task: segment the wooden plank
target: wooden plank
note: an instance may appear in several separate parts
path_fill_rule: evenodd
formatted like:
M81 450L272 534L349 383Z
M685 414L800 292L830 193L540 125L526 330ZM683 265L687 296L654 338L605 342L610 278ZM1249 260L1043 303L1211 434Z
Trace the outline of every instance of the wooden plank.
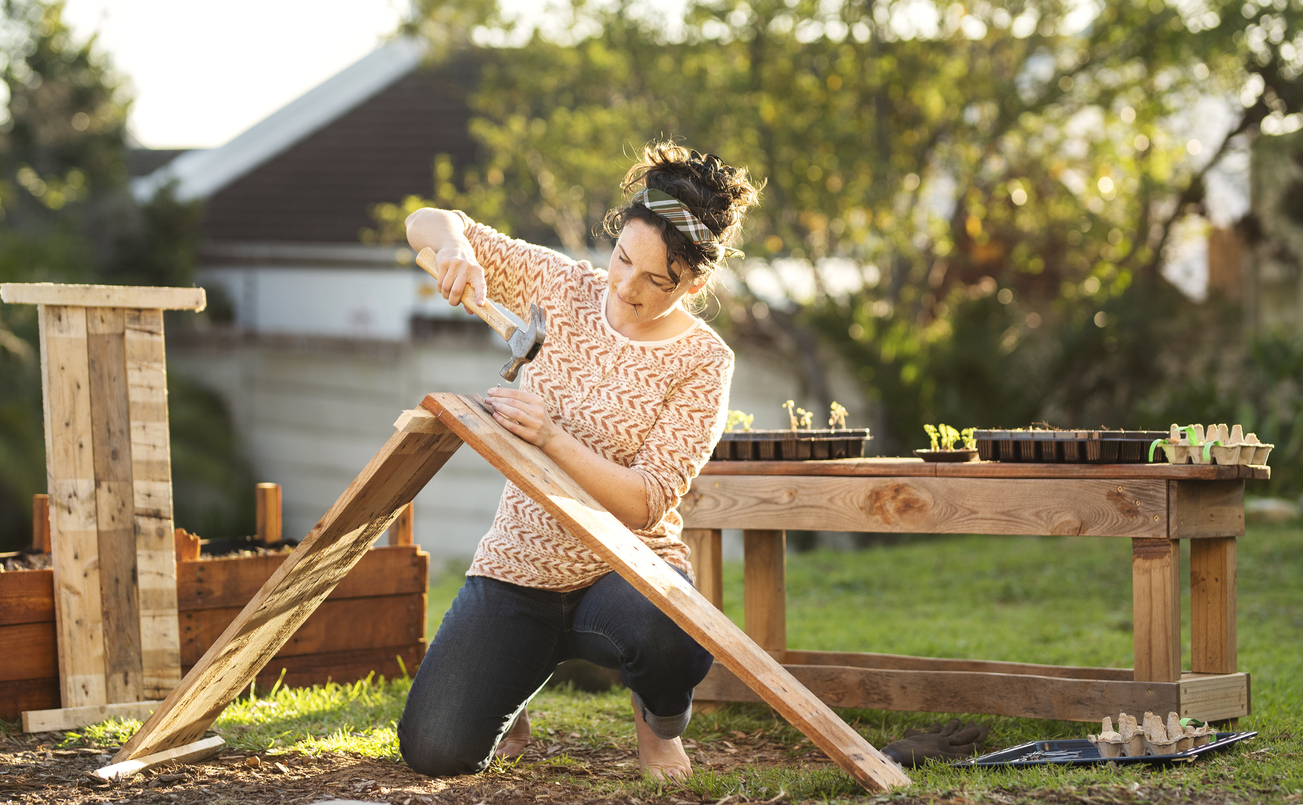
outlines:
M170 468L170 442L166 405L166 362L162 311L158 309L124 310L124 351L128 404L131 423L130 437L134 531L140 605L139 619L143 698L155 699L165 697L180 681L179 626L176 601L176 568Z
M788 649L785 654L786 663L793 665L829 665L888 670L953 671L1052 677L1068 679L1091 679L1121 681L1133 681L1133 670L1128 668L1104 668L1050 665L997 661L921 657L903 655L794 650Z
M785 543L785 532L770 530L745 530L743 534L744 544L744 621L746 634L762 648L771 652L782 652L786 650Z
M928 463L914 458L893 458L873 457L819 461L711 461L702 469L701 476L721 476L738 475L757 476L938 477L1038 479L1196 480L1270 479L1269 467L1207 465L1135 464L1057 464L998 462Z
M229 702L241 692L357 562L398 513L448 460L462 442L456 435L445 430L438 433L395 433L388 441L198 663L114 759L120 762L180 745L199 738Z
M718 609L723 609L722 552L722 532L718 529L684 529L681 537L690 550L689 556L694 572L696 586L699 592Z
M28 623L55 623L52 569L5 572L0 578L0 626ZM0 664L6 659L0 653Z
M419 593L397 596L381 596L324 601L279 649L277 656L291 656L411 644L424 640L425 622L425 595ZM240 613L240 608L195 610L182 613L181 662L186 665L195 664L218 639Z
M807 690L629 530L536 448L505 431L483 410L481 398L432 393L421 404L436 415L517 486L557 518L559 522L713 654L718 663L729 668L863 786L876 789L887 789L911 782L898 766L886 759Z
M405 645L291 656L277 654L258 673L254 682L257 691L268 692L279 680L283 687L301 687L324 684L331 681L342 684L355 682L371 676L398 679L405 675L414 676L426 652L426 642L422 641ZM184 667L187 674L191 667Z
M1190 544L1191 650L1191 670L1196 673L1213 674L1234 674L1237 666L1237 614L1236 610L1237 580L1237 540L1233 537L1194 539Z
M44 306L40 314L42 371L47 459L47 490L51 497L51 534L62 705L70 707L107 703L101 606L90 390L85 307Z
M284 553L242 557L219 557L179 563L177 570L178 605L181 612L203 609L245 606L290 554ZM351 571L331 592L326 600L338 600L371 596L381 592L387 595L424 593L428 585L429 555L415 546L378 546L366 552Z
M270 483L258 483L255 488L256 520L256 536L264 545L278 544L282 538L282 490L280 484Z
M414 523L414 501L407 504L401 511L398 517L387 533L387 545L392 546L412 545L414 541L413 527Z
M1193 717L1206 722L1214 722L1246 716L1251 713L1251 681L1248 674L1234 673L1223 675L1185 674L1181 681L1181 706L1179 711L1182 717Z
M55 674L45 678L8 681L0 681L0 719L8 721L20 721L22 711L59 707L60 698L59 678Z
M225 745L224 738L215 736L182 746L134 759L113 764L96 770L93 774L103 780L115 780L128 778L140 772L167 764L180 763L192 763L212 757L219 753Z
M0 283L0 300L13 304L27 304L96 307L179 309L202 311L206 306L205 290L201 288L89 285L43 283Z
M200 538L187 532L181 528L175 528L174 533L174 550L177 563L198 561L201 553L201 542ZM180 576L178 572L178 591L180 583Z
M58 651L56 643L56 630L54 622L44 622L0 626L0 645L3 649L3 658L0 662L0 682L53 677L58 677Z
M1177 682L1181 675L1180 590L1179 578L1180 562L1180 541L1164 539L1134 539L1132 543L1133 561L1134 668L1136 681Z
M1177 682L1163 683L1124 680L1072 679L1031 675L952 671L890 670L833 666L787 664L784 668L829 706L940 713L983 713L1016 717L1097 722L1102 713L1180 711L1180 686ZM695 692L708 700L754 702L761 698L718 662Z
M1242 479L1210 482L1169 482L1169 539L1217 538L1245 535L1244 502L1245 483Z
M758 476L847 477L935 477L937 464L924 462L917 458L904 458L877 457L850 459L794 461L710 461L703 468L701 476L728 476L735 475Z
M686 526L693 528L768 528L905 533L967 533L1143 537L1166 537L1167 486L1165 481L1149 480L1120 482L1096 479L876 478L717 476L698 479L679 507Z
M45 554L49 554L51 549L49 511L49 495L41 493L33 494L33 535L32 546L33 550Z
M159 701L137 701L71 708L32 710L22 712L22 730L28 733L39 732L64 731L102 722L110 718L145 720L158 705Z
M103 628L109 638L105 640L105 692L110 703L137 702L143 699L140 610L137 588L138 575L131 466L131 439L128 406L124 336L124 314L122 308L91 308L86 311L88 357L95 480L100 584Z

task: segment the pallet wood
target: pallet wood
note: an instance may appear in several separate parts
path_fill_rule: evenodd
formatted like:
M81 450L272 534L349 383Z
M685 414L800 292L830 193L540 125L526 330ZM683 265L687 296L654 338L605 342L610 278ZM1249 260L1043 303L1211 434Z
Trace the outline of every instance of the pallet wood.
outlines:
M1191 670L1196 673L1219 674L1234 673L1237 667L1236 557L1237 541L1233 536L1217 539L1191 540L1190 547L1191 651Z
M418 427L401 429L394 434L305 538L144 725L118 752L115 762L138 758L197 740L231 701L242 691L359 560L378 537L460 446L461 439L436 423L425 432L418 431L427 423L419 422Z
M1008 675L1044 676L1068 679L1092 679L1118 681L1133 681L1133 670L1128 668L1110 668L1063 666L1000 661L920 657L905 655L795 650L785 651L785 663L793 665L829 665L886 670L910 671L914 670L988 673Z
M307 655L288 656L276 655L258 673L252 682L258 691L269 691L279 681L283 687L299 687L323 684L329 681L342 683L362 680L372 676L396 679L406 674L414 676L426 652L426 643L417 643L368 649L355 649ZM194 666L184 665L182 670L188 674Z
M780 653L786 651L785 532L780 530L744 530L744 628L747 635L765 650Z
M0 668L0 681L12 681L51 677L57 679L58 671L58 655L54 622L39 622L0 626L0 641L7 658Z
M1175 481L1169 482L1169 539L1188 539L1236 537L1245 535L1244 500L1244 480L1219 481L1195 483Z
M28 623L52 623L54 618L53 571L47 570L29 570L5 573L0 589L0 626Z
M59 626L58 651L63 703L67 708L107 703L99 566L89 369L86 347L86 313L84 308L46 305L39 315L47 466L47 488L51 498L51 526L56 615Z
M1134 539L1132 548L1133 564L1134 662L1136 681L1175 682L1181 678L1180 591L1179 577L1180 563L1180 541L1164 539Z
M135 719L145 720L158 705L159 701L139 701L135 702L97 705L75 708L36 710L27 710L22 713L22 728L24 732L40 732L65 731L89 724L97 723L110 718Z
M683 540L689 547L689 558L693 567L696 587L700 593L718 609L723 610L722 552L722 532L718 529L684 529L682 533Z
M414 541L414 501L403 508L398 517L387 533L387 544L391 546L399 546L412 545Z
M60 687L57 670L46 677L0 681L0 719L11 721L20 721L22 712L55 708L60 705ZM55 650L52 644L49 650L54 657Z
M51 546L50 539L49 504L49 495L42 493L33 494L33 534L32 547L34 551L49 555Z
M910 783L909 778L825 706L652 551L537 449L504 430L483 410L481 398L432 393L421 403L516 485L538 503L715 656L717 661L730 669L864 787L883 790Z
M1143 479L1122 484L1101 479L881 478L803 477L796 479L762 476L718 476L698 481L679 507L685 522L693 528L773 528L779 525L819 530L912 533L979 533L1129 537L1166 537L1167 482Z
M7 303L91 307L144 308L202 311L206 306L205 289L194 288L56 284L52 283L5 283L0 286L0 299Z
M93 774L103 780L112 780L128 778L137 773L170 763L192 763L212 757L219 753L225 744L224 739L215 736L182 746L127 761L118 762L96 770Z

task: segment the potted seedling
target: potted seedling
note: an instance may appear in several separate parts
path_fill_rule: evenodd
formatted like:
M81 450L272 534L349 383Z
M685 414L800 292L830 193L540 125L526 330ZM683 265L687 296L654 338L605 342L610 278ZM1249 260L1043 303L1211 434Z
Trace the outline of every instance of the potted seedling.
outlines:
M791 460L860 458L863 454L864 445L871 437L868 428L848 428L845 423L847 409L834 401L830 408L828 429L815 429L813 425L815 413L796 406L792 399L780 406L788 413L790 428L774 430L752 430L753 416L740 411L729 410L725 425L725 430L711 457L716 460Z
M924 428L930 439L930 447L925 450L913 450L914 454L925 461L936 462L967 462L977 460L978 454L975 437L976 428L967 428L961 431L944 423L937 426L926 424Z

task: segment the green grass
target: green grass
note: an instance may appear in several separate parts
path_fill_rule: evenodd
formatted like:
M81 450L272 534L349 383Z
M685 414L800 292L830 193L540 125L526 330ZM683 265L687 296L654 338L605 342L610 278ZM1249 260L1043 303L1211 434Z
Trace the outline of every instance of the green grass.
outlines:
M791 648L860 651L1072 665L1130 667L1132 650L1129 542L1124 540L1080 538L958 537L924 538L853 552L819 551L788 557L788 628ZM1239 668L1252 674L1253 711L1237 728L1261 733L1254 742L1183 767L1046 768L1011 771L930 766L910 772L915 785L891 796L1014 801L1073 798L1088 789L1090 802L1132 801L1158 789L1168 798L1244 802L1303 802L1303 643L1303 526L1252 526L1238 546ZM394 729L409 682L374 680L365 683L284 690L238 701L217 721L216 729L238 747L313 754L331 749L396 760ZM871 797L839 770L824 765L807 770L746 765L744 750L735 768L702 770L682 787L703 796L769 799L784 791L795 801L864 801ZM530 707L536 733L564 734L573 746L632 748L633 731L624 690L592 695L558 687L544 691ZM763 736L796 757L812 751L808 741L765 706L734 705L694 719L685 738L706 747L737 732ZM954 714L992 724L988 748L1011 746L1028 740L1085 736L1088 724ZM899 737L905 728L945 720L951 715L846 709L838 712L876 747ZM595 796L650 797L670 790L626 778L591 780ZM461 583L460 573L450 573L431 584L429 630L432 634ZM741 564L725 567L726 614L741 622ZM110 743L125 738L134 725L111 722L84 732L86 738ZM563 753L546 761L553 774L566 777L576 762ZM1188 589L1183 617L1188 647Z

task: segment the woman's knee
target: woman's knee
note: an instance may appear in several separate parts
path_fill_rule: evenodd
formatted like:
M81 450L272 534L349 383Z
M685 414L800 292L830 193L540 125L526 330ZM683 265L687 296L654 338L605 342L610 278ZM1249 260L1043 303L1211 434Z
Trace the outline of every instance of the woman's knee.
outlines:
M493 745L492 737L486 742L483 736L461 734L458 730L450 729L446 726L410 717L406 712L397 727L400 752L409 767L418 772L433 777L448 777L476 773L486 769L492 758Z

